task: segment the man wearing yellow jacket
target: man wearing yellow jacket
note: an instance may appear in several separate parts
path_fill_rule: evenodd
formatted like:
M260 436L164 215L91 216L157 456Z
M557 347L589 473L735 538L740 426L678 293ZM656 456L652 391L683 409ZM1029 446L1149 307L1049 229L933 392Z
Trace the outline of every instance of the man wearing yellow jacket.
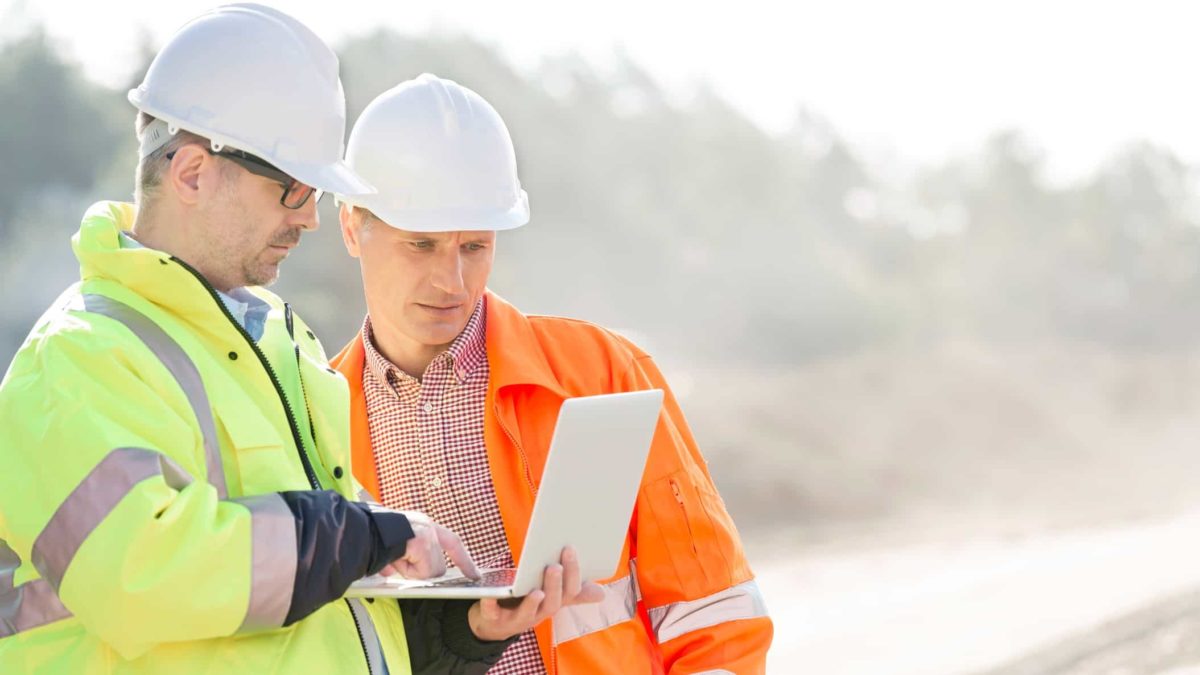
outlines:
M286 303L256 287L270 283L303 231L315 228L320 189L360 195L373 189L343 163L344 103L335 56L311 31L282 12L255 5L231 5L203 14L184 26L157 55L142 85L131 92L142 150L137 179L137 205L101 202L89 210L72 242L82 275L36 323L0 386L0 673L391 673L426 672L481 672L498 659L510 636L537 619L536 611L479 612L479 604L342 600L347 585L364 574L392 571L427 577L444 571L443 549L471 574L474 566L456 536L426 519L363 503L350 469L346 382L327 366L322 346ZM581 599L581 583L548 589L547 612Z
M474 91L426 73L381 95L362 112L348 142L347 163L378 188L378 194L340 196L342 234L350 254L360 260L368 312L362 331L332 362L350 381L354 468L361 483L388 507L422 510L459 533L477 559L509 567L521 550L559 407L567 397L668 387L650 356L621 336L583 321L526 315L486 289L498 231L523 226L529 219L528 197L519 184L511 139L499 114ZM773 630L738 536L675 399L668 392L616 577L604 581L604 599L597 605L566 607L519 639L490 673L762 673ZM483 614L497 611L485 601Z

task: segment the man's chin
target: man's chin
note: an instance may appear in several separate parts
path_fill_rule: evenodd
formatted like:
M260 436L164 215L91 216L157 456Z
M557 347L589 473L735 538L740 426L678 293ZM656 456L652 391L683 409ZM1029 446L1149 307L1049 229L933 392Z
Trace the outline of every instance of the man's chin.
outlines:
M454 322L440 322L431 324L427 323L418 331L420 336L420 342L427 346L443 346L448 345L454 341L462 332L466 326L465 321L461 326Z
M280 272L280 264L260 267L254 270L245 270L246 286L258 286L263 287L270 286L278 280Z

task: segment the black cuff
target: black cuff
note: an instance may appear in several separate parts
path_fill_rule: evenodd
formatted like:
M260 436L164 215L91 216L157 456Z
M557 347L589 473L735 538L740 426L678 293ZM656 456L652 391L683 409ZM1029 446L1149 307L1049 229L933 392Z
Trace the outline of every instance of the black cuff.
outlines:
M518 637L492 642L477 639L470 628L468 620L469 607L476 601L470 600L403 599L398 602L403 617L412 675L430 675L452 673L463 675L483 675L500 660L504 652Z
M364 511L370 519L374 542L371 559L366 574L375 574L387 564L403 556L407 547L407 542L415 536L412 526L406 515L399 512L373 509L362 503L353 504Z
M446 648L464 660L489 662L494 664L502 656L504 651L519 638L519 634L501 641L487 641L479 639L472 631L469 624L469 610L476 600L447 600L442 619L442 628L443 638Z

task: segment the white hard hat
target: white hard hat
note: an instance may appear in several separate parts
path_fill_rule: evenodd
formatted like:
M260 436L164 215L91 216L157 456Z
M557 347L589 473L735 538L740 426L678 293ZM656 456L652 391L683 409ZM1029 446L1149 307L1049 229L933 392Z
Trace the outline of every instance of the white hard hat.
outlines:
M347 151L347 164L380 190L373 195L338 195L340 202L368 209L384 222L401 229L425 232L472 230L504 230L518 227L529 222L528 196L519 183L513 145L507 128L495 109L475 92L452 81L424 73L381 94L366 107L350 133Z
M297 20L278 10L255 4L231 4L208 11L182 26L155 57L142 84L127 95L136 108L164 121L172 134L182 129L210 139L215 151L225 146L256 155L296 179L317 189L346 194L371 193L374 189L342 161L345 126L345 98L339 77L337 57L319 37Z

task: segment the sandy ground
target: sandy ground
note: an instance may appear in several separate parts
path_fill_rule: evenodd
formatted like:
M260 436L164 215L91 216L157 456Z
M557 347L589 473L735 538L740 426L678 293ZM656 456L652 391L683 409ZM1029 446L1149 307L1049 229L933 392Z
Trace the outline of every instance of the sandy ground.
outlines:
M1076 645L1080 635L1092 635L1137 612L1185 596L1200 587L1200 510L1186 514L1106 528L1045 535L1018 540L981 540L868 549L812 551L756 565L760 583L776 625L776 639L769 661L771 673L928 675L974 673L1018 664L1037 655L1053 654L1056 647ZM1171 630L1171 616L1143 631L1153 643L1160 629ZM1187 655L1161 665L1187 667ZM1113 673L1161 672L1146 664L1147 669L1117 670ZM1179 630L1188 632L1187 611L1181 611ZM1125 644L1137 652L1137 640Z
M1141 609L1039 650L983 675L1200 675L1200 588L1188 593L1178 594L1155 602Z

